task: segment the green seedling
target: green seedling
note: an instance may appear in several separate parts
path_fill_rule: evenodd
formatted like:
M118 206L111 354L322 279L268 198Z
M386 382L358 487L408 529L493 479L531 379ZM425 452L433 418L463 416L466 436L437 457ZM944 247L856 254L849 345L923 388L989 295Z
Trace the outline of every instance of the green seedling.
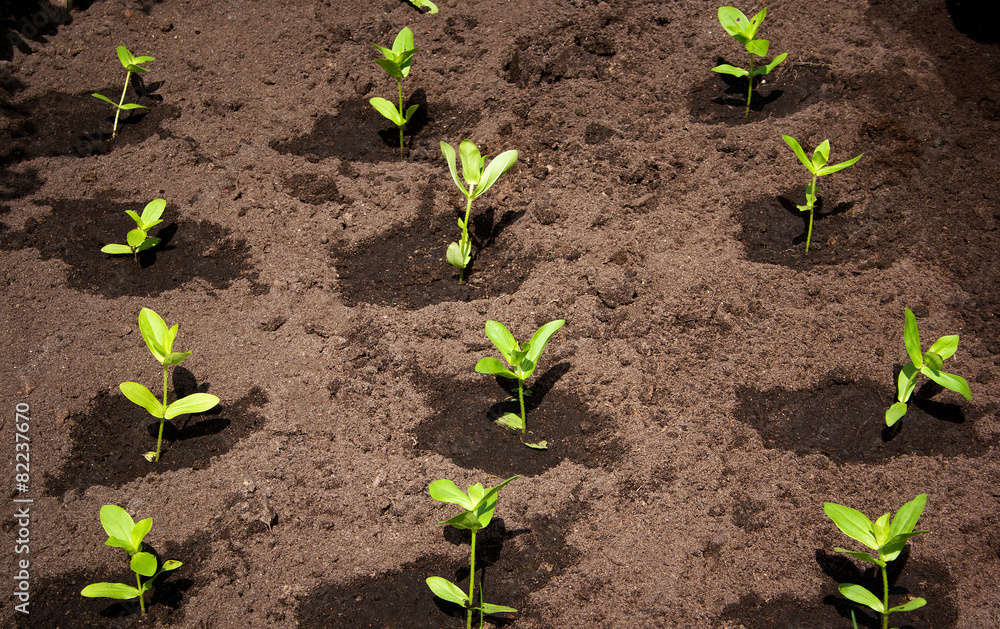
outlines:
M125 84L118 104L100 93L93 93L92 96L98 99L106 102L115 107L116 112L113 131L112 140L116 139L118 126L119 118L122 111L138 109L146 109L147 107L137 104L124 104L125 96L129 85L131 74L147 72L148 70L140 65L144 63L155 60L155 57L146 56L136 57L124 46L118 46L116 50L119 59L126 72Z
M404 156L404 126L418 108L417 104L412 105L404 111L402 84L403 80L410 72L413 54L417 49L414 45L413 32L405 26L399 33L395 39L391 49L372 44L383 54L383 58L376 60L389 75L397 79L399 104L398 109L392 102L380 97L373 97L369 102L381 114L399 127L400 141L400 156Z
M439 11L437 6L429 0L408 0L415 8L422 9L426 8L430 10L427 11L428 14L435 14Z
M464 271L471 260L471 241L468 230L471 212L472 202L491 188L498 179L516 164L518 154L516 150L504 151L486 165L487 156L482 155L474 143L467 139L460 142L459 153L465 185L458 178L455 149L449 144L442 141L440 146L456 185L467 199L467 207L464 220L459 217L458 226L463 230L460 242L452 242L447 249L446 256L449 263L459 269L459 283L463 283Z
M787 135L781 136L813 176L811 183L806 186L806 205L799 205L795 206L802 212L809 212L809 222L806 246L806 252L809 252L815 205L818 198L817 177L834 173L852 166L864 155L863 153L851 159L835 165L827 166L830 150L829 140L824 140L813 152L811 159L807 157L803 149L796 139Z
M886 565L897 558L911 537L928 532L927 530L913 530L925 506L927 495L921 494L901 507L890 522L890 513L884 514L874 523L859 511L834 503L824 503L824 511L844 534L875 551L876 555L866 552L857 552L835 547L834 551L848 554L857 559L875 564L881 569L883 588L881 600L866 588L859 585L847 583L839 584L838 588L842 595L854 602L868 607L882 615L882 628L888 629L889 615L896 612L911 611L926 605L925 599L919 597L894 607L889 608L889 585Z
M520 416L513 413L505 413L496 422L513 430L520 430L522 443L534 449L547 449L547 442L543 440L535 443L525 442L526 426L524 396L532 394L522 385L533 374L540 356L546 345L554 334L564 325L565 320L555 320L544 325L536 331L528 342L521 346L503 324L493 321L486 321L485 330L487 335L513 370L508 369L495 357L487 357L480 359L474 367L477 372L490 375L498 375L518 381L518 397L520 405Z
M154 555L141 550L144 537L151 530L152 518L147 518L136 523L124 509L115 505L103 505L100 510L100 521L109 537L105 544L109 546L122 548L128 552L131 570L136 574L136 586L118 583L97 583L86 586L81 592L84 597L96 597L123 600L139 599L142 616L146 614L144 595L151 587L154 580L162 573L174 570L182 566L182 562L174 560L166 560L158 570L158 561ZM148 577L144 582L141 577Z
M144 385L133 382L120 383L120 389L127 399L147 410L151 415L159 420L159 432L156 451L144 453L144 457L151 462L159 462L162 444L163 430L165 421L183 414L204 412L216 406L220 401L218 397L204 393L195 393L176 400L167 405L167 389L168 369L170 365L178 365L191 355L191 351L181 353L173 352L172 348L179 326L175 325L168 329L163 319L152 310L143 307L138 318L141 334L151 352L163 367L163 401L158 400Z
M960 376L941 371L944 361L953 355L957 350L959 335L944 336L935 341L926 353L922 353L920 335L915 317L911 309L905 308L904 344L911 361L900 370L897 385L898 393L897 400L886 412L885 417L886 425L891 427L906 414L908 402L915 388L917 376L921 373L942 386L960 394L971 402L971 392L968 382Z
M467 629L471 629L473 612L479 611L481 629L484 614L515 613L516 609L504 606L482 602L482 585L480 589L478 605L476 605L475 588L475 567L476 533L487 526L491 522L498 499L498 491L518 476L512 476L495 487L485 488L479 483L468 486L467 493L461 491L451 480L441 479L430 483L428 490L432 498L439 501L457 504L463 508L465 512L438 523L449 525L457 529L471 530L470 562L470 582L468 595L456 585L441 577L433 576L426 579L427 585L436 596L461 606L467 609Z
M136 222L136 228L128 232L126 240L128 244L108 244L101 248L101 252L115 255L132 253L138 263L137 254L151 248L160 243L160 238L148 237L148 231L162 222L161 218L167 202L163 199L155 199L146 205L141 216L129 209L125 212Z
M770 63L754 68L754 55L763 58L767 55L769 47L769 40L753 39L766 15L766 8L757 13L752 19L748 19L740 10L730 6L723 6L718 9L718 19L723 28L740 43L744 45L749 54L750 66L749 70L726 64L722 64L711 69L715 72L740 77L747 77L749 85L748 90L745 117L749 115L753 86L755 77L765 75L769 73L786 58L788 53L783 53L775 57Z

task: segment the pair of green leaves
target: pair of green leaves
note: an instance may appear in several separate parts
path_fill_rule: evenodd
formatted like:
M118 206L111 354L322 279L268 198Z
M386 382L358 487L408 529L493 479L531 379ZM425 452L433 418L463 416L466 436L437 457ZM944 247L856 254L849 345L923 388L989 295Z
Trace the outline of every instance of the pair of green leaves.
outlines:
M467 200L467 209L464 217L457 220L458 227L462 230L462 236L459 242L452 242L446 252L447 262L460 270L459 282L463 282L464 270L471 261L471 239L468 232L472 202L491 188L501 176L510 170L516 163L518 155L517 150L506 150L487 163L487 156L482 155L474 143L466 139L459 144L458 157L461 163L462 180L459 179L455 148L444 141L440 142L440 148L447 162L454 182Z
M154 579L164 572L174 570L182 566L182 562L168 559L158 571L158 562L153 554L141 550L142 542L152 525L152 518L147 518L136 523L124 509L115 505L103 505L100 510L100 521L109 537L105 544L109 546L123 548L130 555L130 568L137 576L137 586L118 583L97 583L86 586L80 593L86 597L97 597L124 600L139 598L143 616L145 613L144 594L151 586ZM141 577L149 577L144 583Z
M117 136L118 122L121 111L125 111L137 109L146 109L147 107L137 104L125 104L124 101L130 79L131 73L143 73L149 71L140 64L155 60L155 58L150 56L142 56L136 57L124 46L119 45L116 49L117 55L123 67L126 71L126 79L124 88L119 102L116 103L104 95L97 93L93 93L92 97L99 99L115 107L116 113L112 138L113 139Z
M436 596L466 608L469 614L467 626L471 626L472 611L478 611L482 614L515 613L516 609L504 606L482 602L482 594L480 590L479 605L475 603L474 585L475 569L475 533L490 524L498 501L498 491L518 476L513 476L494 487L485 488L478 483L469 486L466 492L461 491L452 480L441 479L431 483L428 490L432 498L439 501L458 505L464 509L462 513L438 523L449 525L457 529L472 531L470 570L470 590L468 594L453 583L441 577L433 576L426 579L427 585Z
M885 413L886 426L892 426L906 414L908 402L914 390L918 374L923 374L935 382L948 389L963 395L966 399L971 401L971 392L968 382L960 376L941 371L944 361L955 354L959 341L959 335L944 336L935 341L926 353L922 353L921 341L915 316L910 309L905 308L904 344L911 361L902 368L898 377L897 386L898 393L897 400Z
M913 531L926 503L927 495L921 494L902 506L890 522L890 514L886 513L873 522L862 513L851 508L834 503L824 503L824 511L844 534L875 551L876 555L866 552L858 552L836 547L834 551L848 554L857 559L875 564L881 568L884 582L884 596L882 600L860 585L847 583L838 585L839 592L850 600L868 607L885 616L895 612L910 611L924 606L927 602L922 598L915 598L901 605L889 608L886 565L897 558L911 537L929 532L925 530Z
M729 64L722 64L713 68L714 72L740 77L747 77L750 85L748 89L746 115L748 118L754 77L768 74L787 57L788 52L779 55L766 65L754 68L753 60L754 55L762 58L767 56L770 41L754 38L766 15L766 8L755 15L752 19L748 19L740 10L730 6L723 6L718 9L718 19L724 30L742 44L750 55L750 70L733 66Z
M163 367L163 401L158 400L148 388L141 384L133 382L120 383L120 389L127 399L145 409L154 417L160 420L160 427L157 450L143 455L152 462L158 461L162 443L163 422L183 414L204 412L216 406L220 401L217 396L204 393L195 393L176 400L168 405L166 401L167 395L167 373L169 365L178 365L193 352L173 352L173 345L179 326L167 327L163 319L151 309L143 308L139 316L139 325L142 336L149 350Z
M796 138L786 135L781 136L808 171L813 175L811 183L806 186L806 205L799 205L795 206L801 211L810 213L810 218L805 252L809 252L815 204L818 198L817 178L837 172L853 165L864 155L863 153L846 161L833 165L827 165L829 160L830 146L829 140L825 140L815 148L811 157L808 157Z
M404 27L398 34L391 49L372 44L383 54L383 58L376 60L385 71L392 77L397 79L399 103L398 107L386 99L379 97L370 98L371 106L398 127L400 132L400 151L402 156L404 151L403 138L403 127L412 117L414 113L418 108L417 104L412 105L403 112L402 81L410 72L413 55L416 51L413 34L409 27Z
M160 243L160 239L148 236L149 230L162 222L161 218L166 205L165 199L154 199L145 206L141 216L129 209L125 212L136 222L136 228L128 232L126 240L128 245L116 244L109 244L102 247L101 252L115 255L124 254L137 254L153 247Z
M479 360L475 366L476 371L483 374L506 377L517 381L521 414L505 413L496 422L513 430L520 430L522 434L522 442L529 447L537 449L547 449L547 441L529 443L523 441L523 436L526 432L526 424L524 394L530 395L530 391L525 391L523 384L534 372L541 354L554 333L564 325L565 321L560 319L549 322L539 328L523 346L519 344L507 328L501 323L494 321L487 321L485 328L486 334L511 368L509 369L495 357L485 357Z

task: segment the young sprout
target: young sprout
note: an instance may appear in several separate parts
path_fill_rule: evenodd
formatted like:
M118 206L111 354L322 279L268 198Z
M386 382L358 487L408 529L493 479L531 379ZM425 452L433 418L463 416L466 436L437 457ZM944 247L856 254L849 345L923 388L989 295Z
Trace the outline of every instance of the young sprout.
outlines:
M417 49L414 45L413 32L408 28L404 26L395 39L391 50L372 43L383 54L383 58L376 60L390 76L397 79L399 105L398 109L389 101L380 97L373 97L369 102L382 115L399 127L400 141L400 157L404 156L404 142L403 127L410 120L418 105L411 105L404 113L402 84L403 78L407 77L411 69L412 55Z
M863 153L851 159L832 166L827 166L830 150L829 140L824 140L813 152L811 159L807 157L800 144L793 137L786 135L781 136L799 159L813 175L811 183L806 187L806 205L796 205L801 212L809 212L809 223L806 246L806 252L808 252L811 239L811 234L813 225L814 209L818 196L817 177L827 175L842 170L853 165L864 155Z
M149 56L134 57L130 51L124 46L118 46L116 50L119 59L126 72L126 78L120 101L117 103L99 93L93 93L92 96L110 104L116 109L112 140L116 139L120 113L124 110L144 109L148 107L137 104L123 104L132 72L140 73L149 71L140 65L156 59Z
M495 357L487 357L480 359L474 367L477 372L490 375L497 375L517 380L518 384L518 397L520 404L520 416L507 412L496 422L512 430L520 430L522 443L534 449L547 449L547 442L543 440L535 443L523 442L526 431L524 396L532 393L524 389L523 384L534 372L539 358L549 340L564 324L565 320L555 320L544 325L536 331L529 341L521 346L503 324L493 321L486 321L485 330L487 335L514 371L509 370Z
M473 200L479 197L492 187L499 177L511 169L516 163L518 154L516 150L507 150L498 155L487 165L487 156L483 156L473 142L467 139L460 142L459 151L465 185L458 178L455 149L449 144L442 141L440 147L448 165L455 184L467 199L467 207L464 220L459 218L457 222L462 231L462 236L459 243L452 242L447 249L446 256L449 263L459 269L459 283L463 283L464 271L471 260L471 240L469 236L468 228Z
M100 521L109 537L105 545L122 548L127 551L130 558L130 567L136 575L136 587L125 584L104 582L88 585L80 593L86 597L97 597L124 600L139 599L142 616L146 614L144 595L158 576L164 572L175 570L181 566L182 562L168 559L157 571L157 558L152 554L141 550L143 539L152 527L152 518L147 518L136 524L132 518L124 509L115 505L103 505L100 510ZM145 582L141 577L149 577Z
M730 6L723 6L718 9L718 19L723 28L740 43L744 45L749 54L750 66L749 70L724 64L711 68L715 72L740 77L747 77L749 83L745 116L749 117L749 112L754 81L755 77L765 75L769 73L786 58L788 53L783 53L774 58L771 62L754 69L754 55L762 58L767 56L769 45L769 40L753 39L766 14L767 8L762 10L750 20L739 10Z
M429 0L408 0L412 5L419 9L428 8L427 14L435 14L439 11L437 6Z
M159 401L146 386L133 382L120 383L120 389L127 399L147 410L152 416L160 420L157 447L155 452L148 452L143 455L149 462L158 462L161 451L164 421L183 414L204 412L216 406L220 401L218 397L204 393L195 393L176 400L167 405L167 389L168 369L170 365L177 365L191 355L191 351L180 353L173 352L172 348L179 326L175 325L168 329L163 319L152 310L143 307L139 316L139 325L142 336L152 354L163 365L163 402Z
M927 495L921 494L902 506L890 522L890 514L886 513L873 523L864 514L851 508L834 503L824 503L824 511L845 535L860 542L878 554L874 555L867 552L857 552L835 547L834 551L848 554L857 559L876 564L881 570L883 585L882 600L861 585L846 583L837 585L840 593L853 602L866 606L882 615L882 629L888 629L889 615L896 612L911 611L924 606L927 600L921 598L914 598L901 605L889 608L889 585L886 565L897 558L911 537L928 532L927 530L913 530L925 506Z
M473 612L478 610L482 627L484 614L513 613L517 611L513 608L482 602L482 585L479 594L479 605L475 605L475 556L477 531L489 525L498 501L498 491L518 476L514 476L505 480L497 486L484 489L480 483L468 486L467 493L461 491L451 480L441 479L430 483L428 490L432 498L439 501L457 504L464 509L463 513L438 523L450 525L457 529L467 529L471 531L470 561L470 582L468 595L451 582L441 577L433 576L426 579L426 583L433 593L443 599L467 608L467 629L471 629Z
M943 336L933 343L926 353L922 353L920 336L915 316L909 308L905 308L904 344L911 361L902 368L898 377L897 387L898 391L897 400L886 412L885 417L886 425L891 427L906 414L908 402L915 388L917 376L921 373L942 386L962 395L971 402L971 392L968 382L960 376L941 371L944 361L956 352L959 341L959 335Z
M165 208L166 203L164 199L155 199L146 205L141 216L131 210L125 211L135 222L138 227L128 232L126 240L128 244L108 244L101 248L102 252L115 255L133 253L138 264L137 254L153 247L160 243L160 238L148 237L148 230L162 222L161 217Z

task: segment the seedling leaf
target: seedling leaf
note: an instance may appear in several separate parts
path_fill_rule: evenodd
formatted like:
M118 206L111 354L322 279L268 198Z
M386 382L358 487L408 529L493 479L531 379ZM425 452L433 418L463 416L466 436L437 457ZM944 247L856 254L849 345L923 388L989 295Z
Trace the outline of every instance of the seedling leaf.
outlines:
M129 254L134 253L131 247L127 245L117 244L108 244L101 248L101 252L114 255Z
M517 379L516 375L505 367L499 360L493 357L485 357L475 364L475 371L489 375L498 375L513 379Z
M195 393L175 401L168 406L163 416L164 419L171 419L183 414L194 413L201 413L214 407L219 403L220 399L216 396L204 393Z
M504 414L495 421L500 425L512 430L523 431L525 426L524 421L519 415L509 412Z
M436 596L464 607L469 607L469 602L468 597L460 588L444 578L433 576L426 579L427 585Z
M507 150L496 156L486 167L481 176L478 180L478 184L473 194L473 198L479 197L491 188L501 175L507 172L516 164L518 153L516 150Z
M430 483L428 488L429 494L436 500L449 503L457 504L470 511L475 505L470 500L466 493L460 490L453 481L446 479L441 479Z
M128 600L139 597L140 593L139 590L133 586L117 583L109 583L104 582L87 585L81 592L81 596L95 598L95 597L108 598L119 600Z
M887 426L891 427L907 413L907 404L902 402L896 402L887 410L885 420Z
M374 108L385 117L398 126L402 125L405 121L400 117L400 113L392 103L385 99L380 97L372 97L369 101Z
M861 512L846 506L834 503L823 503L824 511L844 534L860 542L870 548L877 550L878 546L872 531L873 523Z
M515 613L519 610L513 608L504 606L487 603L482 603L480 608L484 614L511 613Z
M923 363L921 347L921 341L918 326L914 314L909 308L905 308L904 342L907 353L913 363L917 368L921 367Z
M956 353L959 341L959 335L948 335L940 338L930 347L928 351L938 354L942 360L946 360Z
M926 368L921 370L921 372L937 383L946 388L956 392L964 396L967 400L971 401L971 390L968 383L963 377L945 372L931 370Z
M158 418L163 418L164 414L164 408L162 404L144 385L133 382L125 382L118 385L124 396L132 402L145 409L154 417Z
M723 74L732 75L738 77L748 76L749 72L746 69L738 68L729 64L722 64L712 68L712 71Z
M881 600L876 597L867 589L859 585L846 583L838 585L838 589L842 595L850 600L868 607L880 613L885 613L885 608Z
M921 608L926 605L927 601L923 598L917 597L903 604L890 608L889 613L905 611L910 611Z
M139 552L132 556L130 563L131 570L143 576L149 577L155 575L157 564L157 560L152 554L145 552Z
M502 323L490 320L485 323L485 332L488 337L507 360L511 366L516 366L513 356L514 353L520 350L520 346L509 330Z
M525 376L530 377L541 354L552 336L565 324L565 320L560 319L549 322L544 325L536 331L529 341L529 348L526 358L532 363L531 369Z
M133 541L133 532L136 526L131 516L123 509L115 505L103 505L100 510L100 521L109 538L104 544L125 549L131 555L138 551L139 545Z

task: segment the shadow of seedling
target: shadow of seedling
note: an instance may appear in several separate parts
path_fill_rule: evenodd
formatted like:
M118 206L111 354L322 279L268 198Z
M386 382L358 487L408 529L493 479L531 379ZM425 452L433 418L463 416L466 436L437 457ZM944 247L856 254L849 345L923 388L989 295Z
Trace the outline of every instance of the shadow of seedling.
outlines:
M525 400L525 410L526 414L540 406L545 396L566 373L570 370L571 366L569 362L562 362L551 367L535 380L530 389L526 388L524 392ZM506 413L520 414L520 409L518 397L517 381L500 376L495 376L495 380L500 387L512 397L494 404L487 410L487 417L493 422Z
M531 532L528 528L508 531L503 518L495 517L488 526L477 533L476 565L480 588L487 592L490 592L490 582L487 577L487 569L499 561L506 541ZM470 546L472 533L468 530L460 530L452 527L448 527L443 530L444 539L454 546ZM458 605L435 596L434 601L441 613L458 618L466 619L466 609ZM470 575L466 566L454 570L452 577L453 583L466 585L463 581ZM503 614L491 614L490 618L495 626L506 626L513 622L513 618L508 618Z
M504 230L518 220L523 215L525 211L506 211L498 222L494 224L495 208L491 207L478 214L474 214L470 219L471 224L470 237L475 246L474 254L465 269L465 277L473 276L478 254L491 246ZM455 216L464 220L464 211L456 209Z
M404 111L413 105L419 106L404 127L404 135L411 139L417 136L428 124L430 120L428 112L427 96L425 90L417 88L404 103ZM393 148L399 147L399 131L397 127L389 126L378 131L379 136L386 146ZM380 122L385 123L385 119L381 117Z
M946 389L942 385L928 379L913 394L911 403L919 409L934 419L956 425L964 424L966 420L964 410L960 405L952 403L935 401L931 399ZM900 434L906 419L905 415L892 426L884 426L882 430L882 441L887 443ZM893 381L897 381L902 368L901 364L894 364Z
M211 409L197 414L184 414L182 423L178 426L171 420L165 420L163 438L171 446L177 441L183 441L196 438L219 434L231 425L230 419L222 416L224 409L220 406L216 406ZM196 379L192 373L186 369L178 366L173 369L173 388L178 399L196 393L208 393L210 387L208 383L198 384ZM153 422L147 426L147 432L153 439L157 437L159 429L159 422ZM200 420L190 425L191 419L197 417Z
M746 108L747 89L742 84L747 78L721 74L717 77L726 84L725 95L711 99L717 104L732 107ZM765 94L761 94L756 90L762 81L761 77L754 77L755 85L751 100L750 111L761 112L765 106L779 99L784 93L784 89L774 89ZM721 57L717 57L716 65L726 64L726 60Z
M189 578L177 578L173 571L168 571L160 574L156 579L151 589L150 598L147 602L147 609L151 611L157 605L167 607L173 610L179 609L183 601L184 593L195 583ZM141 615L140 602L136 599L115 601L102 609L98 614L104 618L124 618ZM162 566L164 561L159 552L147 543L143 542L141 548L143 552L150 553L156 558L158 566ZM128 575L134 577L134 572Z
M803 224L802 233L794 238L793 237L792 245L799 245L805 243L808 235L809 213L798 210L796 203L785 197L778 197L777 199L781 205L790 215L801 219ZM815 204L815 211L814 221L818 224L824 219L845 213L852 209L855 204L854 202L843 202L836 205L829 211L825 212L823 210L824 201L820 197ZM814 224L814 232L817 228Z
M862 571L849 558L839 554L830 554L820 548L816 553L816 561L823 572L837 583L853 583L862 586L872 592L881 592L883 587L880 569L874 565ZM832 606L843 619L849 623L853 612L859 627L870 629L881 629L881 618L869 614L870 609L859 605L839 595L828 595L823 600L824 604ZM911 547L907 545L896 559L887 565L887 574L889 582L889 595L898 597L909 594L908 588L895 586L908 561ZM900 629L907 629L908 625L904 625Z
M143 269L152 267L156 262L158 252L164 252L174 250L176 247L170 244L174 238L178 230L178 224L173 222L164 226L158 230L155 237L159 239L159 243L148 249L142 251L137 254L138 266Z

